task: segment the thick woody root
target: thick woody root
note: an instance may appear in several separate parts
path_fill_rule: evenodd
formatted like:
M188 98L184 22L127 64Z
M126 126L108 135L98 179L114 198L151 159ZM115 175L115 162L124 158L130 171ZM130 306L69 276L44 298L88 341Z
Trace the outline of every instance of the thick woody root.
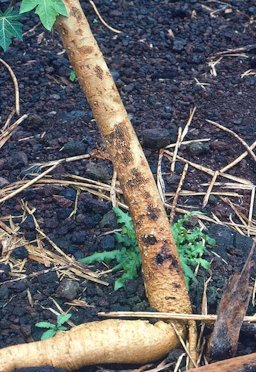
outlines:
M170 325L160 321L153 325L145 321L105 320L100 322L93 322L75 327L69 331L59 333L54 337L48 340L25 344L12 346L0 350L0 372L13 372L17 368L26 368L36 366L50 365L56 367L63 368L68 371L72 371L81 367L95 364L108 363L147 363L160 358L167 354L170 349L175 348L178 344L178 340L175 333Z
M190 369L189 368L188 372L251 372L256 371L256 353L255 353L247 355L233 358L206 365L198 368Z

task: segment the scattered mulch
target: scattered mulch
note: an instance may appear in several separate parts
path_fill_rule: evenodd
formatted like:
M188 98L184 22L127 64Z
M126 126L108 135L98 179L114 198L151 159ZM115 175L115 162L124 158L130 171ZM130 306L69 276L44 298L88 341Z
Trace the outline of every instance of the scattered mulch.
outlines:
M243 144L231 134L211 123L216 122L233 131L250 146L255 140L255 116L256 59L255 26L256 7L253 0L202 1L138 0L96 0L95 4L106 21L124 33L115 34L101 24L88 1L80 1L106 59L154 174L164 182L168 214L175 207L175 220L185 211L200 210L206 215L198 220L218 242L207 258L212 259L211 274L199 269L197 284L192 284L190 291L195 313L201 313L204 282L211 275L207 290L208 314L215 314L227 280L235 272L241 272L256 233L256 203L254 199L256 165L250 154L225 172L233 179L213 174L231 163L246 150ZM38 182L0 204L0 243L0 347L38 340L43 332L34 325L43 320L55 322L57 313L70 310L72 325L99 319L98 311L150 311L145 295L142 279L129 281L124 288L114 292L113 283L117 274L100 274L106 267L99 265L89 271L76 264L77 260L98 250L111 249L114 243L113 236L107 233L118 227L113 216L110 189L113 169L104 152L104 147L86 100L77 83L69 80L72 69L57 34L46 32L38 23L38 18L24 15L24 37L22 42L15 41L8 51L0 55L12 68L19 82L21 115L28 114L0 149L0 200L55 164L57 160L64 159ZM14 90L12 80L6 68L0 64L0 119L2 128L14 106ZM255 334L246 335L239 340L238 355L255 352ZM175 164L173 160L180 127L183 131L190 117L191 122L184 140L192 143L180 146ZM181 158L190 160L180 192L176 193L186 163ZM176 362L179 351L170 353L168 362ZM129 367L112 366L102 370L123 370ZM115 192L118 200L123 203L117 184ZM86 371L100 371L99 367L85 367ZM247 314L255 313L252 300ZM209 184L216 175L213 187L209 191ZM202 165L204 169L195 168L194 164ZM170 144L175 146L159 151ZM11 123L19 118L16 114Z

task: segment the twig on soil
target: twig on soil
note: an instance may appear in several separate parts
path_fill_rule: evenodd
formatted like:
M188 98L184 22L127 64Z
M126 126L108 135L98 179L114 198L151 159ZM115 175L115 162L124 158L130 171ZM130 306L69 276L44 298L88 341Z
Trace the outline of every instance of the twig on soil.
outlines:
M225 51L218 52L213 55L215 56L230 55L228 54L233 53L248 52L256 48L256 44L251 44L249 45L237 48L225 50Z
M117 203L116 190L117 174L115 170L114 170L111 182L110 194L112 205L112 207L116 207Z
M250 236L250 229L252 222L253 213L255 201L255 187L253 187L251 192L250 205L248 219L248 236Z
M171 164L171 175L172 177L175 170L176 159L180 144L182 142L181 138L182 134L182 129L180 126L178 129L178 134L176 144L174 149L173 156Z
M202 323L200 329L200 331L198 339L197 349L200 351L199 354L197 362L199 364L202 358L204 350L205 341L204 337L205 323ZM208 309L207 302L207 288L208 284L211 280L211 277L209 277L204 283L204 287L203 292L201 310L202 308L202 315L208 315L208 312L207 307Z
M14 108L10 113L6 121L6 122L1 130L2 133L8 128L12 119L15 114L15 113L16 112Z
M80 192L80 190L76 190L76 194L75 198L73 211L70 213L69 218L71 218L75 216L77 212L78 207L78 203Z
M238 217L242 224L246 229L248 229L248 225L245 220L245 219L242 215L240 211L238 209L230 200L231 199L221 197L221 200L225 203L229 205L235 213L237 217Z
M187 163L196 169L197 169L211 176L214 176L215 171L214 171L211 169L195 163L188 160L178 155L177 154L177 159L185 163ZM251 185L253 184L249 181L243 178L237 177L223 172L223 168L219 171L219 175L222 177L233 180L237 182L241 182L243 184L247 185ZM172 159L174 154L171 152L167 150L164 150L164 154L167 158ZM248 154L247 151L246 154ZM256 146L256 141L255 144Z
M204 142L209 142L210 140L210 138L204 138L202 139L197 139L186 141L184 141L180 142L180 146L182 145L186 145L191 143ZM167 149L171 148L176 147L177 143L178 142L171 144L166 146L165 149Z
M215 171L211 181L208 187L207 191L203 200L202 208L203 207L204 209L207 204L211 193L214 186L216 180L219 175L219 172L217 171Z
M189 126L191 125L194 115L196 111L196 107L194 107L190 112L190 114L187 122L182 132L181 139L181 140L179 144L179 148L182 141L183 141L185 137L188 132Z
M206 119L207 122L226 132L230 134L240 142L246 149L249 154L250 154L254 161L256 161L256 156L249 146L238 134L231 130L214 121Z
M1 283L0 285L3 284L5 284L27 279L36 277L41 275L46 274L49 272L56 271L62 269L66 269L70 267L71 266L69 263L68 265L64 265L56 267L52 267L48 269L43 270L29 274L21 274L20 276L13 279L7 280Z
M162 176L162 172L161 170L162 166L163 150L161 149L159 153L157 168L157 185L159 193L163 203L166 201L165 196L165 186L164 181Z
M115 33L122 33L122 31L116 29L107 24L107 23L100 14L96 6L92 0L89 0L89 1L98 17L99 17L100 20L105 26L106 27L110 30Z
M225 172L237 164L248 155L248 151L246 151L243 153L232 162L226 166L221 169L220 172ZM251 151L252 149L253 151L256 146L256 140L250 147Z
M14 86L15 90L15 106L16 112L18 116L20 115L20 111L19 94L19 87L17 79L12 69L9 65L9 64L4 61L4 60L0 58L0 62L6 67L13 81Z
M202 83L196 78L193 79L196 81L196 85L200 86L203 90L206 90L206 87L204 86L210 86L210 84L208 83Z
M190 353L185 343L176 326L174 323L171 323L172 326L176 334L180 341L180 342L184 349L186 353L189 358L190 361L194 367L197 367L196 361L193 360L193 358Z
M205 194L205 192L199 192L188 190L181 190L179 194L179 196L204 196ZM215 192L211 192L211 196L212 195L220 196L218 195L225 196L236 197L241 198L242 196L243 195L233 192L221 192L217 191ZM167 197L173 197L175 196L175 192L166 192L165 195ZM251 190L252 188L248 189ZM202 183L201 186L203 186ZM237 190L237 187L236 188ZM247 188L246 189L247 191Z
M11 125L9 125L9 117L11 121L11 117L12 113L11 113L6 122L3 130L1 134L0 135L0 148L3 147L3 146L12 135L14 132L14 131L18 126L20 124L29 116L25 114L21 117L15 122Z
M212 61L208 62L208 66L210 67L210 74L215 77L217 76L217 72L215 67L222 59L222 58L221 56L218 60L214 61L210 60Z
M164 319L184 321L192 320L205 322L208 323L214 323L217 319L217 315L213 315L193 314L179 314L175 313L155 312L137 312L123 311L118 312L98 312L98 316L102 317L117 318L143 318ZM242 322L256 323L256 316L245 316Z
M254 69L250 69L246 71L242 74L241 73L241 78L243 78L247 76L252 76L256 75L256 70Z
M181 370L179 369L182 362L182 361L186 355L186 353L182 353L179 357L176 364L173 372L177 372Z
M182 187L187 173L188 168L188 164L186 163L184 166L182 174L177 188L175 193L171 209L170 217L169 219L171 225L173 222L173 221L175 214L178 198Z
M38 22L38 23L27 31L22 34L22 37L26 36L27 34L32 32L36 30L41 24L41 22Z
M41 174L39 175L35 178L27 182L22 186L18 189L9 194L4 197L0 199L0 203L2 203L5 201L10 199L23 191L35 183L49 173L56 168L58 164L54 165Z

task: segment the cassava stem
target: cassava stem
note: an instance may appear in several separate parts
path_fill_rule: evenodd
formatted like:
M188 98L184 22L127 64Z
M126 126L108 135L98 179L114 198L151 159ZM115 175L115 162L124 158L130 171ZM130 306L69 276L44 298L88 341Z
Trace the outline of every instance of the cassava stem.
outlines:
M136 235L141 254L145 286L150 305L161 312L191 313L191 307L179 259L166 214L153 177L139 142L130 121L114 82L91 30L78 0L64 0L69 17L58 17L56 27L62 38L63 43L81 86L87 98L116 171L135 226ZM78 326L49 340L29 344L13 346L0 350L0 372L11 372L14 368L44 365L49 364L71 370L80 366L98 363L144 363L155 360L163 356L171 349L175 347L179 342L171 325L160 322L152 325L145 321L130 321L108 320ZM195 341L194 323L191 328L192 352ZM185 332L185 325L177 324L182 336Z
M133 220L137 238L142 257L144 278L147 295L151 306L162 311L190 313L191 308L176 247L170 231L170 226L152 174L139 142L127 114L110 72L89 26L78 0L64 0L69 16L58 18L56 26L61 36L63 44L68 54L71 63L92 110L102 136L105 142L119 180Z

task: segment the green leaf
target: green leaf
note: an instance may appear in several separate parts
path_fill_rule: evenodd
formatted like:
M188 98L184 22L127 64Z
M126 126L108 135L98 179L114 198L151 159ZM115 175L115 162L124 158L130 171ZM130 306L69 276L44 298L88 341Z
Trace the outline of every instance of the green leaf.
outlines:
M58 326L57 330L58 332L61 331L66 331L68 328L65 326Z
M74 82L75 81L77 77L75 71L73 70L72 69L69 76L69 80L72 82Z
M57 332L56 330L52 329L46 331L42 334L41 339L41 340L45 340L50 338L54 336Z
M81 262L87 264L92 264L96 262L105 262L107 263L113 260L117 260L117 262L120 255L120 250L111 250L113 251L96 252L91 255L81 259L78 260Z
M43 321L43 322L36 323L35 326L41 328L45 328L56 329L56 325L55 325L52 323Z
M57 320L57 326L59 329L59 325L60 326L69 320L72 315L73 314L60 314L62 315L58 315Z
M22 0L22 2L20 8L20 13L24 13L32 10L35 9L35 12L39 17L43 25L46 29L50 31L55 23L56 19L59 14L67 17L67 13L63 0Z
M20 13L23 13L28 12L32 10L37 6L39 1L37 0L22 0L22 2L20 6Z
M20 18L19 13L11 8L3 12L0 9L0 45L3 49L5 52L11 44L11 40L14 36L15 37L20 40L22 39L22 24L17 20Z
M57 13L63 16L68 16L68 14L64 3L63 0L52 0L54 7Z

